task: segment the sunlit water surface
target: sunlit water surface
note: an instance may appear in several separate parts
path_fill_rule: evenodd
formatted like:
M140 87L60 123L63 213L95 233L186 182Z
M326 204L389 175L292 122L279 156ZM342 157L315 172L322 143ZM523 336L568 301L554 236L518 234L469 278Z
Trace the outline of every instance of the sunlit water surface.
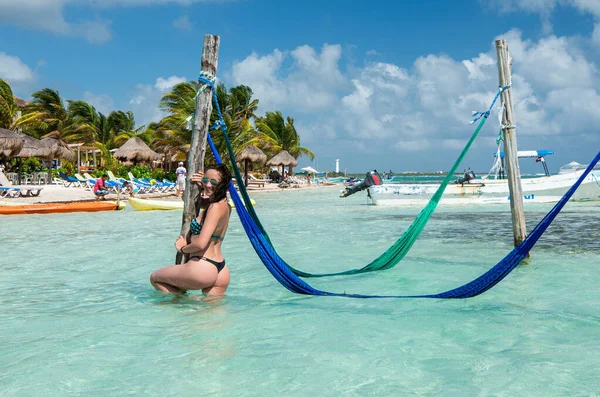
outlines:
M225 299L210 303L197 294L176 298L155 292L147 282L150 272L174 261L173 244L181 223L181 212L137 212L129 208L120 212L0 217L0 396L193 396L215 394L221 396L395 396L403 395L478 396L561 396L600 395L600 205L569 203L533 250L531 258L490 291L473 299L455 301L402 299L368 300L294 295L278 284L255 255L235 213L224 243L224 254L233 277ZM335 187L304 191L255 194L257 212L280 254L294 267L311 272L328 272L363 267L392 244L412 222L420 207L368 207L363 193L341 200ZM491 268L512 249L509 206L440 206L408 256L392 270L363 275L307 280L315 287L329 291L374 294L408 294L440 292L464 284ZM529 231L552 205L525 206Z

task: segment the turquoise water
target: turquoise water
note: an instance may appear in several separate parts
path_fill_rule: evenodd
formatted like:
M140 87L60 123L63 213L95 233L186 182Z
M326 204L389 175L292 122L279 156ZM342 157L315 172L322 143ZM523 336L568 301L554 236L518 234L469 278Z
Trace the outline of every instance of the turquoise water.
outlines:
M600 204L569 203L531 253L532 257L489 292L470 300L368 300L294 295L279 285L256 257L235 214L224 244L224 253L233 277L226 299L210 302L196 295L176 299L154 291L148 282L150 272L174 260L173 243L180 226L181 212L118 212L0 217L0 298L0 383L2 396L195 396L216 393L220 396L474 396L592 396L600 392L600 271ZM362 192L342 201L337 187L297 191L254 194L256 209L280 254L297 268L311 272L330 272L363 266L392 244L412 221L420 207L369 207ZM508 206L440 207L407 258L393 269L366 275L308 280L314 287L337 292L403 294L439 292L464 284L490 268L511 250L512 239ZM525 206L530 229L552 206Z

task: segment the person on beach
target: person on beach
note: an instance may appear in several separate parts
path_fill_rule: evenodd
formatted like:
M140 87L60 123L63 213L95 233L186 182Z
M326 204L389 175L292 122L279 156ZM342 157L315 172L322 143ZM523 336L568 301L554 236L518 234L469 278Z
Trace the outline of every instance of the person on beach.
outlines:
M167 293L179 293L188 290L201 290L205 295L216 296L223 296L230 282L230 274L222 255L221 248L228 225L231 209L228 204L226 193L231 180L231 174L225 165L220 164L207 166L204 173L194 173L190 180L200 184L201 195L200 214L190 222L191 241L188 245L185 236L179 236L175 243L176 250L183 254L189 255L188 261L184 264L165 267L152 273L150 277L150 282L155 289Z
M105 200L105 196L109 194L108 189L106 186L106 182L108 178L108 176L106 175L102 175L101 177L97 179L94 185L93 189L94 195L95 193L96 198L100 199Z
M123 186L124 192L128 193L130 197L134 197L135 193L136 193L140 190L135 187L134 187L132 183L128 181L124 181L123 184Z
M182 192L185 191L185 187L187 172L183 162L179 162L178 164L178 168L176 170L176 180L177 185L176 196L179 197Z

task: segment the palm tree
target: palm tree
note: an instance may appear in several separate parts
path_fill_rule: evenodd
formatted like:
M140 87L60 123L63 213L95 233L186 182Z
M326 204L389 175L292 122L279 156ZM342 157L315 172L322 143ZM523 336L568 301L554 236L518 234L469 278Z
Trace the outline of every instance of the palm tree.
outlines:
M85 142L91 143L101 151L101 157L106 164L110 165L116 163L110 151L125 143L128 139L134 136L140 137L147 144L153 140L154 136L154 129L145 129L145 126L136 127L134 115L131 111L113 111L107 116L100 112L97 112L93 106L81 100L69 101L69 106L68 111L73 125L73 129L81 134Z
M38 137L53 137L64 143L72 142L83 139L86 135L74 125L73 121L64 105L63 101L58 92L58 91L48 88L32 93L34 100L26 106L24 114L17 121L17 125L28 128L30 132Z
M104 130L107 128L106 117L101 113L97 112L94 106L82 100L69 100L68 111L70 117L73 123L73 128L80 134L86 143L93 143L100 140Z
M266 112L265 117L257 119L256 124L259 134L252 143L262 148L272 156L283 150L285 150L296 159L302 156L307 156L314 161L314 153L308 149L300 146L300 137L297 132L294 125L294 119L288 116L285 122L281 112L277 111L275 112Z
M258 108L259 99L252 99L253 92L250 86L240 85L230 89L229 93L230 99L231 112L235 117L237 119L249 120L253 118L256 118L255 113Z
M191 139L191 117L195 110L195 96L200 84L195 82L192 81L180 83L173 87L170 93L165 94L162 98L159 107L169 114L158 123L155 129L155 138L150 146L158 152L164 153L166 158L170 160L174 156L176 160L185 160L189 151Z
M16 120L19 115L20 109L17 105L11 88L8 82L0 78L0 128L12 130L16 129Z

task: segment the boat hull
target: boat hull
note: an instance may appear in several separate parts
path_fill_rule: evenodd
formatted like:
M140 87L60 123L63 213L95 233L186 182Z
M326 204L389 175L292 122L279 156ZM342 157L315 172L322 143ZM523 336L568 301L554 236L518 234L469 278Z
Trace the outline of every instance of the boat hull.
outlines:
M462 185L458 184L449 184L445 190L440 203L449 204L501 204L510 202L510 197L507 180L476 180L476 183ZM369 187L368 191L373 203L377 205L397 205L420 204L432 197L440 184L388 184ZM583 171L546 177L522 179L521 184L525 203L546 203L558 201L575 182ZM600 200L600 172L594 172L587 177L572 197L571 201L595 201Z
M182 210L184 207L184 202L181 200L156 200L146 199L130 198L129 201L130 206L136 210L140 211L161 210ZM233 209L235 206L231 200L229 200L229 204ZM252 198L252 205L255 206L255 202Z
M92 212L122 210L125 206L124 202L119 203L111 201L87 201L85 202L57 202L43 203L27 204L3 203L0 207L0 215L12 215L35 214L66 213L77 212Z

